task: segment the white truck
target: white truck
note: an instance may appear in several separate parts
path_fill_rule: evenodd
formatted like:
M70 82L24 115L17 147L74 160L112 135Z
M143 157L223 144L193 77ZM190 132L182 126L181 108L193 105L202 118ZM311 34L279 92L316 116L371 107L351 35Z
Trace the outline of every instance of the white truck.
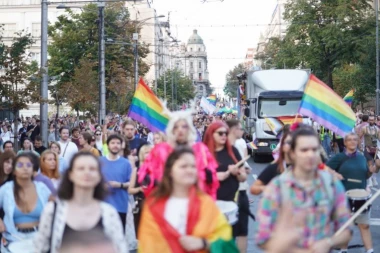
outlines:
M262 156L271 155L273 150L275 149L279 141L278 137L276 132L272 131L273 127L271 128L267 122L268 119L273 120L283 117L296 117L303 94L305 86L309 80L310 71L306 70L280 69L274 70L258 70L246 71L245 76L246 80L245 91L247 107L244 113L247 118L247 126L254 137L255 135L257 149L253 151L253 157L255 162L261 161ZM303 120L308 121L308 119Z

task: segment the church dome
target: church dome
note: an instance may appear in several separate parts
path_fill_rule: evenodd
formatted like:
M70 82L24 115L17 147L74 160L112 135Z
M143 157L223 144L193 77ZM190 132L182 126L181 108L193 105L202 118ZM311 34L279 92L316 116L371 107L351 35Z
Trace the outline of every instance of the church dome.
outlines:
M203 46L203 39L198 35L197 30L193 30L193 34L189 37L188 42L188 44L202 44Z

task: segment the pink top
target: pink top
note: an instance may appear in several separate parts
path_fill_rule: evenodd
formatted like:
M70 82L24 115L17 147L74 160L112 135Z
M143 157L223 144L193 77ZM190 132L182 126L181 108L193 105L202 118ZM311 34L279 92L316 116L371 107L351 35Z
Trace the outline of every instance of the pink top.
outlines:
M198 181L200 189L208 194L216 200L216 196L217 190L219 186L219 182L217 178L216 171L218 164L215 159L209 151L207 146L200 142L198 142L192 146L193 151L195 155L198 172L199 181ZM151 193L154 188L154 180L161 181L163 176L164 168L166 161L173 149L174 148L167 143L160 143L154 147L144 162L141 166L138 171L138 182L141 183L148 174L150 178L150 183L144 191L145 196L147 196ZM211 184L207 184L206 181L205 169L209 169L212 173L212 179L213 179Z

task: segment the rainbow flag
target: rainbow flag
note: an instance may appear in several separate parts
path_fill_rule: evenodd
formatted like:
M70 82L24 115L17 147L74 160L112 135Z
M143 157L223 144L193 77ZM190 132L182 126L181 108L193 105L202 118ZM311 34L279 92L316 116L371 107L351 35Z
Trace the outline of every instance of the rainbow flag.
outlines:
M162 113L163 107L159 99L155 95L151 89L146 85L141 77L139 82L132 101L129 111L128 116L133 119L143 124L153 132L165 131L166 127L168 123L168 117Z
M191 251L195 253L205 253L209 252L218 253L239 253L232 236L232 228L228 223L226 217L221 211L211 197L193 188L190 192L189 196L187 220L186 225L186 235L201 238L206 238L210 244L210 251L206 250ZM165 206L169 197L156 198L152 197L148 197L144 204L138 233L138 253L152 253L156 252L169 253L188 253L180 244L179 240L182 236L178 231L169 224L165 218Z
M285 125L292 125L294 123L301 123L303 122L303 118L300 116L297 117L293 116L280 116L282 117L277 117L277 119L283 123Z
M258 149L254 142L253 141L249 143L247 143L248 148L252 149L253 150L257 150Z
M214 105L216 104L216 98L217 100L216 95L209 95L211 96L207 97L207 100Z
M345 96L343 99L347 104L351 107L353 100L354 93L354 89L351 89Z
M347 103L329 87L315 76L311 75L308 83L306 86L299 110L300 114L311 118L321 125L341 136L345 136L347 133L351 132L355 125L356 121L356 117L354 113Z

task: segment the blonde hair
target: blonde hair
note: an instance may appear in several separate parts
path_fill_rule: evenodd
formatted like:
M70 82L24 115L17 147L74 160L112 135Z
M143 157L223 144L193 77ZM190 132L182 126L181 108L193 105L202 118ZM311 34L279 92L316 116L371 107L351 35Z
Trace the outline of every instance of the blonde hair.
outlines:
M161 132L155 132L154 135L158 135L161 139L163 143L164 142L166 141L166 137L165 133L164 133L160 131Z
M139 151L138 156L140 164L142 164L143 163L145 159L144 154L148 149L152 149L152 145L148 144L146 144L142 146L141 147Z
M58 154L50 150L45 150L41 155L40 159L40 163L41 173L50 178L52 178L56 179L60 178L59 167L59 161ZM46 163L45 162L46 157L51 154L53 155L56 162L56 165L54 170L52 170L48 168Z

